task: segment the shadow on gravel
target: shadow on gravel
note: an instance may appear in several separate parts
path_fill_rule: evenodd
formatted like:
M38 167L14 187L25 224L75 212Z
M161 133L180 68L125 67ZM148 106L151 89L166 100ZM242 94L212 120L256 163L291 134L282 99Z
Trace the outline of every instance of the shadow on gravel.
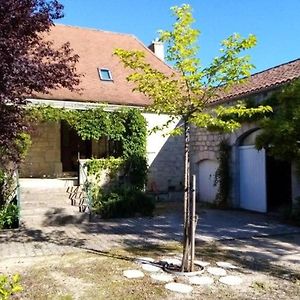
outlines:
M58 245L63 246L82 247L85 243L85 239L80 239L76 236L72 237L68 236L64 230L56 230L46 231L39 229L31 229L24 227L18 228L20 229L0 231L0 243L18 242L19 243L41 242L45 242L52 243Z
M254 238L239 240L225 240L213 243L205 242L199 243L196 248L196 255L201 259L208 261L230 261L234 264L239 267L238 271L242 273L247 273L250 271L255 271L260 272L282 279L295 281L300 279L300 234L292 234L266 238Z

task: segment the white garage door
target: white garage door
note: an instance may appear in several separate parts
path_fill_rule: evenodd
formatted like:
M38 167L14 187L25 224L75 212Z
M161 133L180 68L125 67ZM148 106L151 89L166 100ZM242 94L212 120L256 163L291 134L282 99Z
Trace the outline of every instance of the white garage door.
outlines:
M213 203L215 200L218 188L217 186L214 186L215 178L215 173L218 167L218 163L216 161L212 160L204 160L199 163L198 192L200 200L201 201L209 202Z
M258 151L253 144L249 146L239 146L240 170L240 207L244 209L260 212L267 212L266 184L266 174L265 149Z

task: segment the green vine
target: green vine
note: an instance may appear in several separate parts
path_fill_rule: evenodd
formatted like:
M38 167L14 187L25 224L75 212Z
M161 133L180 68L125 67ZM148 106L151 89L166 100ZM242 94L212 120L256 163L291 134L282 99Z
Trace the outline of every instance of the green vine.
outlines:
M146 122L140 111L136 109L122 109L109 112L102 107L84 110L70 110L63 108L57 108L49 106L41 105L39 106L31 106L27 108L27 116L32 123L36 123L46 121L66 121L71 127L75 129L79 136L84 140L94 139L97 140L103 137L107 137L110 141L116 141L121 143L124 171L128 182L139 190L145 186L147 174L146 145L147 131ZM99 162L97 166L101 169L103 166L103 162ZM93 168L96 169L96 163L93 162Z
M108 157L110 158L100 159L93 159L89 160L83 165L87 167L88 174L96 177L96 178L100 177L102 172L107 171L110 178L114 178L118 172L119 171L123 168L124 164L124 159L120 158Z
M269 155L270 155L276 159L296 163L298 173L298 177L300 177L300 119L300 79L299 79L286 85L274 93L263 102L272 106L274 113L266 118L262 119L260 122L260 128L264 130L258 135L255 142L258 150L263 148L267 149Z
M94 175L96 175L99 170L110 170L112 177L118 169L122 166L124 162L123 159L119 158L109 157L110 158L100 159L94 159L88 160L85 164L86 168L87 167L89 174Z
M218 191L216 197L216 202L219 207L223 208L227 207L231 181L230 172L230 146L226 140L222 140L219 145L218 159L219 165L215 175L215 185L218 185Z

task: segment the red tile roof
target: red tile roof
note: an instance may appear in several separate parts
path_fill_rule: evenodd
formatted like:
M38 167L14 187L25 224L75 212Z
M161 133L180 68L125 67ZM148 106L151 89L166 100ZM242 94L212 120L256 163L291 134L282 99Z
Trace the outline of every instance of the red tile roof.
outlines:
M138 50L146 52L146 60L155 68L167 74L171 74L173 71L168 65L155 56L155 54L140 42L137 38L132 35L76 27L63 25L55 25L50 32L50 40L53 40L55 45L61 45L66 42L70 42L71 46L80 58L77 66L78 72L84 74L79 87L83 90L79 93L63 89L52 90L50 94L34 96L36 98L71 101L104 102L112 104L120 104L142 106L150 105L150 100L142 94L136 92L132 92L133 84L127 82L126 77L130 74L130 70L124 68L118 57L113 55L115 48L121 48L129 50ZM109 69L112 75L113 81L101 81L99 77L97 68L102 68Z
M237 85L233 86L231 90L212 102L225 102L230 100L234 100L262 92L267 91L280 86L298 78L300 78L300 58L295 60L291 61L254 74L250 77L242 84Z

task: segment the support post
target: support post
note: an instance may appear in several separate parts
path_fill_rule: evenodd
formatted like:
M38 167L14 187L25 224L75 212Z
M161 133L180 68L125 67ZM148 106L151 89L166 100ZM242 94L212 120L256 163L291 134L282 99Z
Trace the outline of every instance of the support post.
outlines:
M191 247L191 252L190 271L192 272L194 271L194 267L195 251L195 240L196 220L196 175L193 175L192 178L192 194L191 213L191 235L190 239Z

